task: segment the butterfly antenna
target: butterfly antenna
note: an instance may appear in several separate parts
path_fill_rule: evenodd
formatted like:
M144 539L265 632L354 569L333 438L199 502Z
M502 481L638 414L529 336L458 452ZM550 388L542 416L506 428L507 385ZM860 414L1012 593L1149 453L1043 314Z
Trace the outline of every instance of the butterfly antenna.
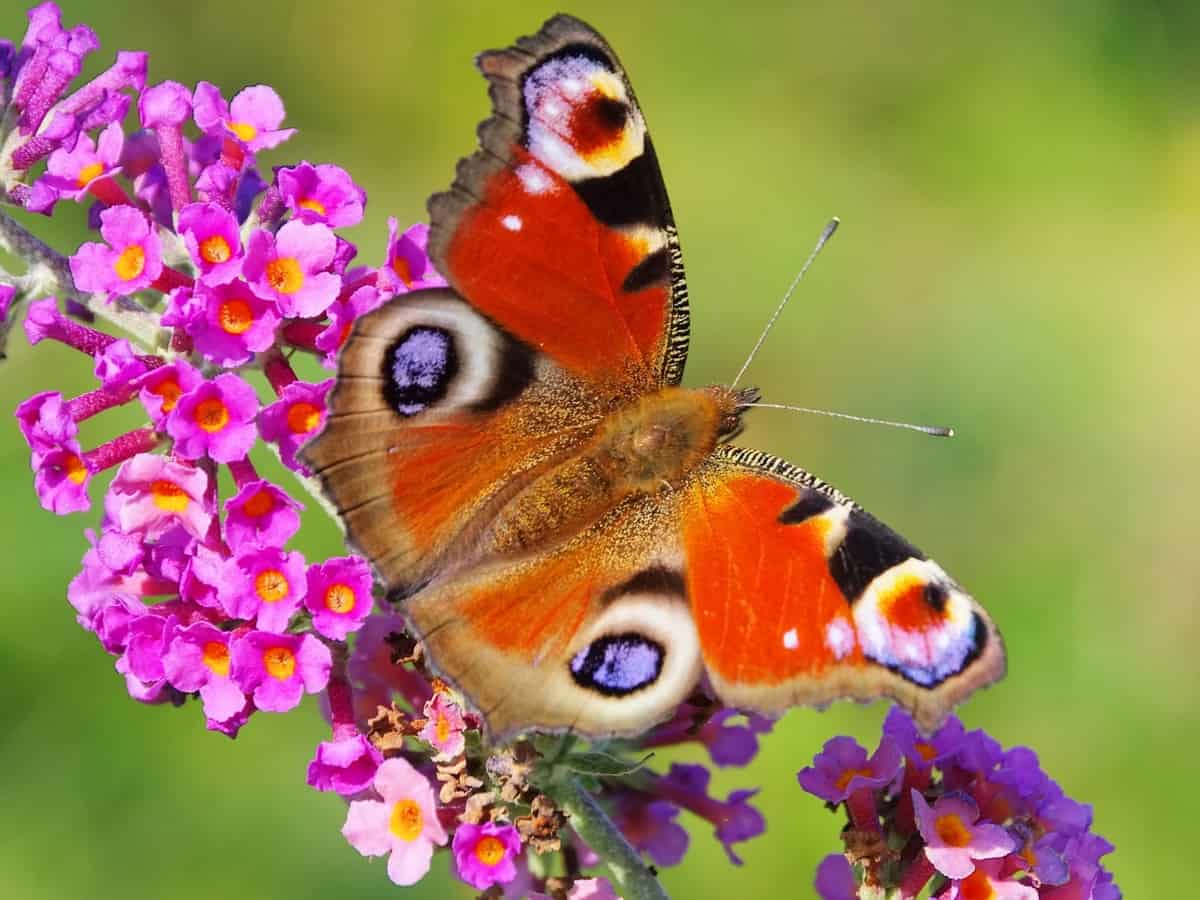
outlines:
M937 437L954 437L954 431L952 427L932 426L893 421L870 417L866 417L831 411L790 405L759 402L748 402L739 404L740 408L755 407L788 410L798 412L815 414L863 423L882 425L910 430Z
M824 246L836 231L840 223L840 218L833 217L822 231L816 244L806 261L791 283L782 299L768 321L746 360L732 383L731 388L736 387L759 351L769 333L790 299L795 290Z

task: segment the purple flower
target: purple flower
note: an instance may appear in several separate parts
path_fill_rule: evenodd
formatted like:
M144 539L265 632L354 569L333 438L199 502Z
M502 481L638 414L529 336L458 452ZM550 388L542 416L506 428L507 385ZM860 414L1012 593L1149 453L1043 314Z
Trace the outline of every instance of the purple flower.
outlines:
M168 682L177 689L186 693L199 692L206 717L212 721L225 722L241 712L247 699L230 678L230 635L207 622L201 621L175 631L162 658L163 671Z
M70 268L77 288L84 292L126 295L148 288L163 271L158 237L145 215L135 207L119 206L103 210L100 214L100 231L107 244L84 243L70 259Z
M332 304L327 311L330 323L316 336L314 346L325 354L321 361L326 368L336 368L337 354L349 336L354 322L360 317L378 308L388 299L388 295L382 293L373 286L366 285L355 290L345 301L339 300Z
M382 755L364 735L357 733L352 736L320 743L307 771L307 783L319 791L334 791L344 796L352 796L369 788L383 760Z
M78 429L61 394L57 392L42 392L32 396L18 405L15 412L19 427L31 450L32 463L35 467L45 454L70 444L75 440Z
M520 836L513 825L486 822L481 825L463 823L458 826L453 838L452 847L459 877L468 884L479 890L485 890L495 884L502 884L512 881L516 875L515 857L521 852Z
M302 161L296 166L279 168L276 177L278 187L283 200L295 218L308 223L322 223L332 228L354 226L362 220L366 194L351 178L345 170L333 164L314 165Z
M135 699L155 699L166 680L163 661L166 646L176 631L178 622L174 616L165 617L151 613L138 617L129 623L124 653L117 663L117 671L125 674Z
M192 113L192 97L186 86L174 81L165 81L147 88L141 93L138 106L141 123L145 128L156 129L166 126L180 127Z
M238 222L231 212L214 203L193 203L184 207L179 213L179 232L191 257L199 271L201 280L208 285L217 285L227 283L240 274L243 257Z
M186 458L197 459L207 455L215 461L227 463L244 458L256 439L254 422L258 407L257 395L251 386L233 373L222 373L211 381L206 381L181 396L175 408L166 418L166 430L175 440L175 453Z
M439 762L449 762L464 752L465 746L464 730L465 724L461 709L444 691L439 691L424 705L423 712L427 722L417 736L432 746L436 752L433 759Z
M255 354L269 349L274 343L281 317L273 304L258 296L246 282L238 278L228 283L211 286L199 281L192 292L182 289L172 292L169 311L163 318L163 323L183 327L193 338L195 349L211 362L223 367L234 367L251 361Z
M839 736L827 741L822 751L814 758L813 766L802 769L797 776L801 787L808 792L830 803L841 803L857 791L865 789L876 790L890 784L901 768L901 756L896 744L888 737L884 737L875 753L868 759L866 751L851 737Z
M254 480L244 484L233 497L226 501L225 535L231 546L266 546L281 547L296 533L300 525L299 511L304 508L280 488L262 480Z
M664 867L677 865L682 861L689 843L688 833L676 822L680 809L666 800L655 799L652 795L630 790L618 790L614 796L612 814L615 822L626 839L637 849L647 854L656 865Z
M979 817L979 810L973 799L966 795L954 793L942 795L931 808L922 795L914 790L911 795L918 828L926 843L925 854L939 872L953 879L963 879L975 870L974 860L1004 857L1016 849L1016 840L1001 826L989 823L976 824Z
M90 196L100 197L111 206L125 201L124 193L113 178L121 171L120 162L125 136L120 123L112 122L101 132L98 142L85 133L80 135L73 149L61 147L53 152L48 159L46 173L37 183L48 188L54 199L64 198L80 202Z
M326 398L334 383L333 378L316 384L297 381L287 385L283 390L278 401L264 408L259 418L259 430L264 440L278 444L281 458L285 465L294 470L304 472L308 471L296 460L296 453L300 446L316 434L323 426L327 415Z
M84 511L91 507L87 491L91 473L85 460L80 454L78 445L71 441L68 445L53 449L41 456L35 466L35 490L43 508L58 515Z
M428 287L446 286L446 282L433 268L426 252L429 227L424 223L414 224L401 234L398 228L398 221L393 217L388 218L389 234L385 264L378 271L378 285L380 290L390 295Z
M104 388L112 390L121 390L148 371L148 365L135 354L128 340L120 339L110 344L95 356L94 374Z
M194 96L194 119L200 129L211 134L222 134L236 139L243 147L251 152L273 148L294 134L295 129L278 129L285 116L284 106L277 93L267 85L253 85L240 90L227 105L218 88L209 82L202 81L197 84Z
M155 427L160 430L164 430L167 417L175 410L179 400L184 394L192 391L202 383L203 377L197 369L184 360L180 359L151 371L138 382L140 399Z
M703 766L674 763L665 776L659 777L653 789L660 797L705 819L715 826L715 833L731 862L739 866L743 862L732 849L732 844L745 841L762 833L765 829L765 822L761 814L747 803L758 790L734 790L724 802L708 797L707 790L710 774Z
M6 333L4 327L17 292L16 286L4 283L0 283L0 334Z
M303 604L312 614L313 626L318 633L333 640L345 640L348 634L359 629L371 610L373 578L368 563L362 557L353 556L328 559L323 563L310 566L307 572L307 589Z
M250 547L243 550L225 563L218 589L218 596L221 606L231 617L244 620L255 619L257 627L262 631L279 632L286 630L292 616L298 609L305 593L305 562L299 552L286 552L274 547Z
M814 886L820 900L858 900L858 885L852 869L844 854L827 855L818 866Z
M279 634L252 630L232 642L231 678L244 693L251 695L256 707L265 711L284 712L298 705L304 693L316 693L324 689L328 682L332 664L330 649L313 635Z
M326 270L333 261L338 246L333 233L326 225L291 221L282 226L276 234L257 229L250 237L243 267L244 276L264 296L274 300L285 317L308 318L321 315L335 300L341 288L340 276Z
M918 731L910 715L902 708L897 706L890 709L883 724L883 733L892 739L910 765L924 771L950 757L956 751L964 736L964 729L958 718L951 715L932 737L926 738Z
M204 538L214 514L208 496L209 477L203 470L191 465L152 454L139 454L121 465L105 498L106 516L120 531L153 539L180 525L194 538Z
M697 716L703 714L702 710L689 704L682 704L673 719L659 726L640 742L645 747L667 746L687 742L698 742L706 747L714 764L721 767L747 765L757 753L758 747L757 735L770 732L774 724L773 720L757 714L744 715L733 709L722 709L702 720L697 728ZM730 722L735 719L745 719L745 724Z

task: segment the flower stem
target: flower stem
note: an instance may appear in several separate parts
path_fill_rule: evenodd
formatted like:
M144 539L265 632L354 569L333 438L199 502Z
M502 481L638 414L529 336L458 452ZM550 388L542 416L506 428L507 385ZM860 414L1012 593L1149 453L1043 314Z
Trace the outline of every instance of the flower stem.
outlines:
M43 242L5 212L0 211L0 247L25 261L29 268L24 280L26 290L31 292L57 293L67 300L76 302L98 317L123 330L145 347L155 349L159 347L161 330L156 317L133 302L109 301L102 295L83 295L75 289L68 259Z
M558 780L547 791L569 818L572 826L579 835L606 863L618 888L618 893L628 900L665 900L667 895L650 868L630 844L588 791L573 777L568 776Z

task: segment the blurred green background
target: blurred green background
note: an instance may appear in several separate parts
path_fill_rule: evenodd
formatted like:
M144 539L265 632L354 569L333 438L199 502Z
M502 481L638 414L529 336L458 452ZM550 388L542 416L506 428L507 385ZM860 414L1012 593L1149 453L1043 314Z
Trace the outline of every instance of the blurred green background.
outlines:
M763 410L741 441L782 454L829 479L935 556L990 609L1006 636L1011 674L960 712L1008 744L1029 743L1071 795L1095 805L1097 829L1118 846L1108 862L1129 898L1178 896L1180 851L1195 832L1198 663L1196 336L1200 335L1200 7L1184 2L949 3L883 4L861 0L768 6L706 2L681 10L644 2L581 3L570 9L600 29L623 56L646 112L675 207L695 306L690 385L730 379L828 216L844 223L750 372L769 400L957 427L953 441ZM37 507L21 437L11 423L0 430L0 583L5 626L0 632L0 869L8 898L393 897L382 863L363 860L340 838L341 802L304 787L304 768L324 730L313 705L287 716L258 716L235 743L205 732L197 709L145 708L128 700L110 659L74 624L63 594L97 514L58 519ZM105 45L92 71L120 47L150 51L152 80L215 81L230 95L246 83L268 82L280 90L299 135L265 161L333 161L347 168L370 195L366 222L352 234L368 262L382 258L387 214L418 221L427 194L443 188L489 107L471 56L534 30L555 8L542 2L385 4L210 0L199 4L65 0L65 21L91 23ZM793 773L835 732L875 741L885 708L839 704L826 712L792 711L748 770L719 773L719 789L758 784L769 831L743 848L745 868L729 866L705 823L693 828L693 852L663 879L676 897L809 896L814 863L838 847L838 821L797 787ZM43 388L77 393L89 386L90 368L75 354L14 339L0 378L0 410ZM34 225L68 252L81 235L77 209ZM444 855L411 897L469 896L446 872ZM311 556L337 551L336 530L318 521L299 544ZM20 39L24 4L4 0L0 34ZM134 421L113 413L84 436L97 441Z

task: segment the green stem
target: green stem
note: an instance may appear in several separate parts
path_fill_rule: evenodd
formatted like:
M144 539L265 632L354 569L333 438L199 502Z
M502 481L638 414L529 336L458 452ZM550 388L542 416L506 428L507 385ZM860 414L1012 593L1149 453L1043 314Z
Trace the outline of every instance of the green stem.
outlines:
M620 895L627 900L666 900L667 895L650 868L626 839L589 792L580 785L577 779L568 776L556 781L548 792L569 818L571 825L580 836L607 864Z
M73 300L85 307L97 317L123 330L147 349L156 350L160 348L164 333L155 316L135 303L119 298L114 302L102 295L83 295L75 289L68 259L43 242L5 212L0 211L0 247L27 263L28 271L22 278L22 287L27 294L51 293Z

